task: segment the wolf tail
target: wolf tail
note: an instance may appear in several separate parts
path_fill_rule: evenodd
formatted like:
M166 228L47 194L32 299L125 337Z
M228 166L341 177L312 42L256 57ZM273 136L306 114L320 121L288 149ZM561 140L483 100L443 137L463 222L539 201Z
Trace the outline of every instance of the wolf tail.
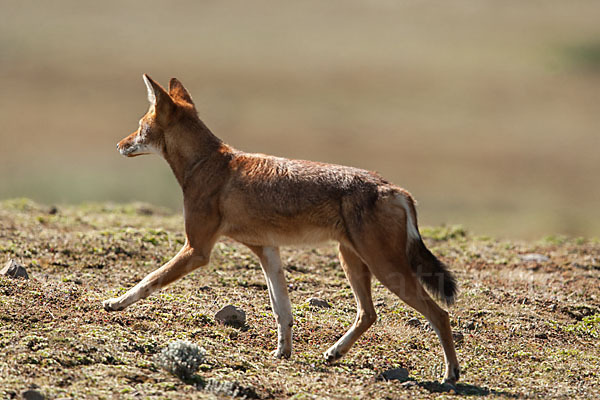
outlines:
M445 264L438 259L425 245L419 233L416 218L416 210L414 204L414 200L409 195L404 197L404 202L407 218L406 217L407 229L407 252L408 260L413 271L429 291L448 305L453 304L458 290L456 279Z
M457 291L457 285L455 277L449 270L447 266L443 263L434 255L430 251L420 238L418 240L414 240L409 245L409 249L408 256L411 267L420 280L427 288L431 292L442 300L448 305L453 304Z

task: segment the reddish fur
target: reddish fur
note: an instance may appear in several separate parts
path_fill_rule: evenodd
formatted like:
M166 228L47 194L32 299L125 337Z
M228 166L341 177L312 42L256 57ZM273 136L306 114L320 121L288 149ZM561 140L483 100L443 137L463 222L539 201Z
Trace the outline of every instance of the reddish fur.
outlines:
M447 361L446 380L452 383L458 379L458 365L454 351L448 316L427 294L413 272L412 259L406 251L411 243L407 231L407 210L398 202L399 196L405 197L416 228L417 217L413 199L408 192L388 182L375 173L355 168L300 160L291 160L259 154L249 154L234 149L213 135L198 117L190 94L177 79L171 79L168 92L148 77L157 101L142 119L140 128L117 144L119 150L130 156L138 154L128 153L143 138L143 145L153 148L166 159L183 191L187 242L180 254L137 286L137 291L106 305L106 309L120 309L198 267L207 263L214 243L223 234L248 245L260 258L263 265L269 262L262 249L266 246L276 248L281 245L333 240L340 242L340 258L357 299L359 314L354 326L335 347L336 353L327 355L332 361L344 354L350 346L374 321L375 314L370 295L371 274L375 275L383 284L424 315L438 328Z

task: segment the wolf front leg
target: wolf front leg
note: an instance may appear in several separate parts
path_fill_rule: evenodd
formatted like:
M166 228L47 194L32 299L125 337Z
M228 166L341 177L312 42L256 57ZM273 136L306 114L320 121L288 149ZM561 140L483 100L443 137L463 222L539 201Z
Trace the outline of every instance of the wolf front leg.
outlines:
M207 264L209 260L209 252L198 251L191 247L186 243L176 256L164 265L148 275L141 281L123 295L117 298L108 299L103 302L104 309L108 311L120 311L141 299L145 298L149 295L190 272L199 267Z
M278 342L277 349L272 354L277 358L290 358L292 347L292 330L293 320L288 292L278 247L270 247L248 246L259 258L267 283L268 290L271 303L278 327Z

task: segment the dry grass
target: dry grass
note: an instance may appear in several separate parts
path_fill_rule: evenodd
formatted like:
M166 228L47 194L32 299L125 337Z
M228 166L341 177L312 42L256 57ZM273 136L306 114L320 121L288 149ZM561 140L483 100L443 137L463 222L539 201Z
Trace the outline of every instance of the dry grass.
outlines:
M530 238L552 233L590 236L600 232L599 137L600 116L599 63L600 2L588 0L530 2L483 0L461 0L452 2L376 1L225 2L137 2L104 1L101 6L69 0L56 3L6 2L0 17L1 122L0 197L28 196L44 202L68 202L141 199L175 208L180 206L179 189L163 164L156 160L125 161L114 150L115 142L133 130L147 105L141 75L145 71L163 83L177 75L191 90L203 118L218 136L244 150L347 164L375 170L412 192L422 202L424 223L462 223L475 232Z
M210 264L121 313L107 313L101 309L101 301L124 291L175 253L182 243L181 218L156 208L138 204L121 205L101 204L59 207L56 214L48 214L49 208L24 199L0 202L0 259L14 258L24 263L32 279L26 281L0 278L0 397L9 397L34 384L48 397L99 398L210 398L212 393L196 388L206 384L214 390L222 383L237 382L246 392L264 398L456 398L454 393L438 393L442 367L441 349L433 331L405 324L417 315L377 283L373 285L379 320L357 343L345 359L333 366L324 365L321 355L353 321L356 306L332 246L283 251L295 319L293 356L289 361L269 358L277 337L262 273L256 259L243 247L226 240L217 244ZM551 237L535 242L504 241L473 236L458 227L423 229L429 246L456 271L461 289L457 304L450 309L453 329L464 336L457 346L464 375L457 389L459 396L491 398L595 398L599 396L600 338L600 241ZM207 349L207 361L193 378L184 382L157 367L153 357L174 340L187 340ZM225 304L236 304L248 313L247 327L239 329L216 324L212 316ZM416 385L408 389L399 381L377 381L378 374L395 367L406 367ZM333 305L332 309L315 309L304 302L310 296L321 296ZM520 255L538 252L550 258L546 262L524 262Z

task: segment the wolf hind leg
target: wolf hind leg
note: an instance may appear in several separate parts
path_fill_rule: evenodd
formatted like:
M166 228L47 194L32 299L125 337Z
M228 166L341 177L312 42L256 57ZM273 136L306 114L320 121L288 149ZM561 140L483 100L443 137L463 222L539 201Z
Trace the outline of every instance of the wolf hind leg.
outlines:
M341 244L339 245L339 256L341 263L347 278L353 291L357 306L357 314L354 323L348 331L332 346L323 354L327 362L334 362L346 354L350 348L358 339L376 320L376 313L373 305L371 293L371 281L372 275L367 266L353 250Z
M377 257L368 258L371 271L379 281L408 305L423 315L432 325L443 347L446 367L444 382L454 385L459 378L460 371L454 345L448 312L441 308L430 296L423 287L412 271L406 259L399 255L393 258L380 256L386 253L380 252ZM396 259L396 262L386 261L389 259Z

